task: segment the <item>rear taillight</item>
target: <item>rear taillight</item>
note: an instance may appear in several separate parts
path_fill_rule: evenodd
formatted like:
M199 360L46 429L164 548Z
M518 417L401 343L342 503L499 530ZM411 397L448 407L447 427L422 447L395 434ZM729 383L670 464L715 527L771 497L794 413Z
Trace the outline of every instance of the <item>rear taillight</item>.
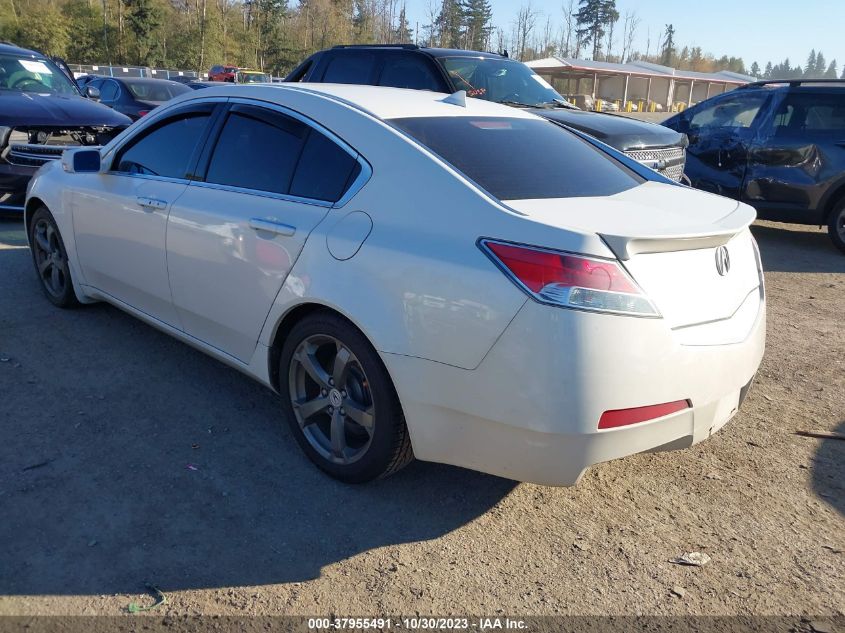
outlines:
M620 427L656 419L690 408L690 403L686 400L681 400L672 402L633 408L606 411L601 415L598 425L598 429L604 429Z
M142 117L147 115L151 111L147 110L139 110L138 113L139 117Z
M656 317L660 315L654 305L617 261L489 240L481 240L481 247L509 276L515 283L536 300L561 307L629 315Z

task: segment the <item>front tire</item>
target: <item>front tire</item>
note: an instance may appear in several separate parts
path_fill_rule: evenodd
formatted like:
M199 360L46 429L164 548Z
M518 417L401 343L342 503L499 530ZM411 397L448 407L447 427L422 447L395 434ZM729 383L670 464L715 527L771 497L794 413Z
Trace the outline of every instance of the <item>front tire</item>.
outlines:
M413 454L400 403L388 374L376 351L363 335L344 319L330 312L320 312L307 316L296 324L286 338L280 357L280 391L283 405L291 430L302 449L315 465L336 479L349 483L361 483L393 474L412 461Z
M41 206L34 212L30 227L30 242L34 265L46 297L56 306L64 309L77 307L79 302L74 292L66 248L55 220L47 207Z
M845 254L845 197L836 204L830 216L828 226L829 237L837 248Z

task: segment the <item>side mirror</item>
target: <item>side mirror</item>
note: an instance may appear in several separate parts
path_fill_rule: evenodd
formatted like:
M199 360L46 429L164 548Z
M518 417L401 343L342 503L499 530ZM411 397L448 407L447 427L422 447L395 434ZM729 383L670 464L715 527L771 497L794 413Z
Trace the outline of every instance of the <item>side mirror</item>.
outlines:
M91 86L87 86L85 89L85 96L90 99L97 101L99 101L101 96L100 90L98 88Z
M681 115L678 120L677 128L679 132L684 133L688 133L690 129L690 124L689 120L685 115Z
M64 151L61 160L64 171L71 173L98 173L101 169L101 156L99 148L86 148L69 149Z

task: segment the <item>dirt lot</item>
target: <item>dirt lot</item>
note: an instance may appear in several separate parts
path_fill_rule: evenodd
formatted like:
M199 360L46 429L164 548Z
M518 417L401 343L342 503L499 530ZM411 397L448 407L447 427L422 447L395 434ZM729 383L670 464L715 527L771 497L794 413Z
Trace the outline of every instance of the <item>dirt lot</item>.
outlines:
M168 595L167 614L551 614L773 614L842 615L845 607L845 442L796 436L796 428L845 432L845 260L818 229L762 223L754 229L763 250L769 297L768 350L756 383L739 415L713 439L682 452L641 455L592 468L576 488L559 489L520 484L451 467L417 463L390 480L351 488L328 479L307 462L282 424L275 396L249 379L110 307L100 304L69 312L57 311L41 296L21 231L11 221L0 224L0 614L119 614L133 601L150 602L143 581L156 582ZM702 568L675 566L667 560L688 551L706 552L713 560Z

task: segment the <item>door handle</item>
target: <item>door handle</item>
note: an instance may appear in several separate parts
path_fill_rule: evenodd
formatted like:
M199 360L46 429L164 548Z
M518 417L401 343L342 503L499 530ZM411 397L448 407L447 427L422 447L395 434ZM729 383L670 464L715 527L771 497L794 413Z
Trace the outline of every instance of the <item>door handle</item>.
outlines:
M293 226L278 222L257 218L251 218L249 221L249 226L253 229L259 231L266 231L285 236L291 236L295 234L296 228Z
M148 197L144 197L138 196L136 199L139 206L149 209L157 209L162 210L167 208L168 204L166 201L158 199Z

